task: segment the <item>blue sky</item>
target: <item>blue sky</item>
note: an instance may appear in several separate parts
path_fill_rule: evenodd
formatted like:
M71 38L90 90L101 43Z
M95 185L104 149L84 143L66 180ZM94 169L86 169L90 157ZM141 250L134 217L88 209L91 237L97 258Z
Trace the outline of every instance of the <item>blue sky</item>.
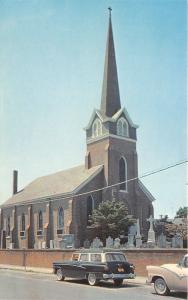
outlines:
M19 190L35 178L83 163L86 149L84 128L87 124L94 108L100 106L104 59L108 20L108 5L112 7L112 19L122 107L126 107L134 123L139 124L137 148L140 175L186 158L186 0L113 0L109 1L99 0L92 1L24 0L0 0L0 125L1 129L0 150L0 203L4 202L12 193L12 169L19 169ZM186 205L186 166L184 165L144 179L143 182L156 199L154 205L156 218L161 214L168 214L171 218L180 206Z

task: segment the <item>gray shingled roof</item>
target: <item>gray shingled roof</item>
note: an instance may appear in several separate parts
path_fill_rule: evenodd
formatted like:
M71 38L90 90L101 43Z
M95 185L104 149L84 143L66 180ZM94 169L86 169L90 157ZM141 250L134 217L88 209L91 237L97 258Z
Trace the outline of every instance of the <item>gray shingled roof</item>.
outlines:
M3 206L20 203L20 202L24 202L39 199L45 197L55 196L61 194L65 194L75 192L98 174L100 173L104 166L100 165L86 170L84 165L66 170L38 178L25 187L23 190L14 195L5 202Z

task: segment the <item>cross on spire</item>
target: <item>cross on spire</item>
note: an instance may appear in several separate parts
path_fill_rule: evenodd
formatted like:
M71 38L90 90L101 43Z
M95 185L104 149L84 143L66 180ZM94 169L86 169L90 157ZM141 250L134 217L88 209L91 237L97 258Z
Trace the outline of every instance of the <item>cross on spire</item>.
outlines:
M111 7L108 7L109 13L109 17L111 17L111 13L112 9Z

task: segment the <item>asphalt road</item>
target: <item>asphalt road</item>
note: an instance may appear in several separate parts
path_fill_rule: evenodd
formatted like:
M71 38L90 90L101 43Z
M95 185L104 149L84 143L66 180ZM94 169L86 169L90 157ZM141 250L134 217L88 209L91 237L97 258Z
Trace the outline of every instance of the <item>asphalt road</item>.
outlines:
M187 299L187 295L182 293L174 293L170 296L159 296L154 293L153 287L145 285L127 284L125 283L121 288L115 288L111 282L104 282L97 286L91 287L86 282L69 280L62 282L56 281L55 275L49 275L7 270L0 269L0 300L56 300L60 299L71 300L116 300L123 299L132 300L136 299L141 300L166 300Z

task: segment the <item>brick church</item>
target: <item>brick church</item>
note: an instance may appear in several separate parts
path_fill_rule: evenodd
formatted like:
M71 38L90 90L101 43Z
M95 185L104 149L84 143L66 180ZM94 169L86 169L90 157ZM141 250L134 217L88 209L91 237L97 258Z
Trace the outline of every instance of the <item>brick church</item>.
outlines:
M13 195L1 206L0 215L0 248L37 248L41 243L49 248L52 240L57 247L62 238L66 234L73 234L76 247L83 246L83 242L88 236L89 228L88 223L88 219L93 209L97 207L100 202L114 198L122 200L128 207L129 213L140 220L141 233L146 236L148 227L146 219L153 214L153 207L152 202L154 198L139 179L129 181L129 179L138 178L138 163L136 147L137 138L136 133L138 126L134 124L125 108L121 106L116 62L111 17L111 11L109 11L109 20L102 90L100 109L94 110L88 124L85 129L87 146L85 160L85 164L66 170L38 178L33 181L22 190L18 191L17 186L17 171L13 171ZM105 188L120 182L124 182L119 185L113 187Z

